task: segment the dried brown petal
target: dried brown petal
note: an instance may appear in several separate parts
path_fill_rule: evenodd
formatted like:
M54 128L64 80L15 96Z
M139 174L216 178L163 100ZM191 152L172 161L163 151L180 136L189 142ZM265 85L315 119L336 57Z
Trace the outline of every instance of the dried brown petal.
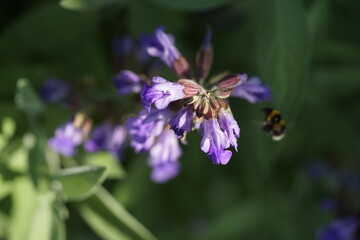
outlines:
M206 120L207 119L208 121L208 119L215 118L217 117L217 113L214 109L210 108L209 111L206 112L204 116Z
M218 97L221 98L228 98L230 96L231 92L231 91L225 88L220 88L222 89L217 89L212 92Z
M189 78L191 77L190 68L190 66L188 62L185 58L181 56L173 62L173 68L178 75L181 76Z
M217 84L216 84L218 88L224 88L231 89L242 83L246 81L247 77L248 76L244 73L239 73L241 74L230 74L221 79Z
M206 78L211 68L212 63L213 59L213 52L211 47L208 49L203 49L203 48L198 51L196 58L196 66L197 74L199 79L203 79Z
M204 91L202 87L192 80L186 79L181 79L177 82L180 84L184 86L184 93L186 97L188 97L196 95Z
M216 99L219 103L221 107L221 108L226 109L228 108L228 104L227 100L219 98L216 98Z
M215 110L215 111L219 111L219 110L221 107L220 103L218 102L216 98L211 98L210 100L210 104L211 108Z

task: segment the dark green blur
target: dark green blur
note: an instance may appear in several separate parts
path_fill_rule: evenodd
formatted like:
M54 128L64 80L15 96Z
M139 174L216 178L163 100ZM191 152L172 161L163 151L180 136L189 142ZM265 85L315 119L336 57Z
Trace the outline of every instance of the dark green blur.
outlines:
M0 4L0 120L3 137L9 127L3 119L11 119L16 128L8 139L2 137L0 143L0 239L47 239L37 237L36 232L51 239L117 239L123 233L131 239L145 239L144 235L121 225L121 218L115 218L101 201L101 197L118 201L158 239L191 240L245 239L264 240L295 240L314 239L318 228L330 222L336 214L320 210L319 204L325 198L333 197L331 182L320 183L308 177L305 169L313 163L326 163L336 168L348 169L360 173L360 0L240 0L184 0L180 1L160 0L66 0L62 1L28 0L21 1L3 0ZM225 166L215 166L200 149L201 136L196 131L188 134L188 144L183 146L182 171L177 178L161 185L151 182L145 155L136 154L129 147L121 163L126 172L116 179L108 179L102 184L115 198L108 198L107 193L80 201L65 201L57 198L43 165L51 169L60 166L72 166L72 161L64 163L46 148L46 139L52 136L55 128L74 114L66 108L58 105L38 106L34 103L24 110L15 107L15 93L18 79L25 78L36 92L46 78L55 77L66 80L75 85L86 83L86 99L97 98L116 93L110 81L115 74L111 45L113 36L149 34L160 24L175 36L177 45L182 54L192 60L201 43L207 25L211 27L213 35L214 64L210 75L224 71L245 72L250 76L258 75L272 89L274 102L251 104L241 99L230 99L230 105L241 129L238 152L234 151L231 161ZM267 106L280 110L287 124L286 137L279 142L275 142L260 129L264 116L260 109ZM89 226L82 218L88 209L103 216L107 222ZM130 102L133 98L119 98L116 111L127 111L133 107ZM39 140L26 151L26 135ZM26 213L40 203L37 199L42 199L38 216ZM32 196L29 185L33 185L40 197ZM164 70L164 76L170 80L176 80L172 74ZM354 196L355 205L360 206L358 191ZM43 108L41 116L37 115L38 108ZM56 159L52 166L49 159Z

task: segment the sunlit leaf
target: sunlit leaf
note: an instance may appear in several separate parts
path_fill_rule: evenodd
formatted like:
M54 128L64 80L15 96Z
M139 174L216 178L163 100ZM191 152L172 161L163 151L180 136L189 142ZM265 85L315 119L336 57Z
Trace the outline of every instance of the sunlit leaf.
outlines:
M87 163L93 165L104 167L108 170L108 178L115 179L122 179L126 177L126 173L121 164L121 163L116 160L110 153L105 152L101 152L99 153L87 154L85 157Z
M85 221L86 221L97 234L104 239L109 240L113 240L122 239L126 240L131 238L121 231L116 224L112 223L109 218L105 215L100 213L89 204L82 204L79 208L80 213Z
M108 192L103 188L99 188L99 190L90 198L83 203L81 205L80 209L83 216L91 216L91 221L87 221L92 228L96 221L99 225L93 229L98 232L102 236L109 237L105 239L113 239L112 237L118 236L124 232L128 235L132 237L132 239L155 240L156 238L139 222ZM108 228L109 233L105 234L104 232Z
M16 124L14 120L12 118L6 117L2 120L2 136L8 139L12 137L15 132L16 128Z
M7 232L9 221L8 216L2 212L0 210L0 237L1 239L5 239L5 237Z
M52 224L52 204L55 198L52 192L37 193L29 178L22 177L17 179L14 185L13 202L13 206L11 214L11 221L9 233L9 240L21 240L25 239L32 240L46 240L50 239Z
M93 10L101 8L113 3L122 3L127 1L125 0L61 0L60 2L60 6L70 10Z
M0 174L0 200L2 200L2 199L10 194L12 190L12 185L10 181L8 181L4 180L2 176Z
M86 165L87 166L82 166L67 168L60 170L53 176L55 180L57 180L61 183L63 192L67 196L69 200L82 200L92 195L105 179L107 175L106 168L102 167Z
M53 219L53 225L51 235L51 239L54 240L66 240L66 230L64 220L61 219L58 213L59 212L54 212Z

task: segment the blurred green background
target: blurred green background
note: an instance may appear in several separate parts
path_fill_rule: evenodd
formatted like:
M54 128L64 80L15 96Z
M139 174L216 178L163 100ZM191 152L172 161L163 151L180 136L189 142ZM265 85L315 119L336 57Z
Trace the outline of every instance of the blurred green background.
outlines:
M307 176L306 169L309 164L323 162L360 173L360 1L356 0L185 0L179 1L157 0L67 0L60 1L30 0L17 1L4 0L0 4L0 123L1 127L0 148L0 239L182 239L218 239L293 240L314 239L318 228L326 224L333 218L333 214L321 211L318 204L324 197L331 197L331 183L320 184ZM53 135L54 129L73 114L66 108L55 104L45 106L38 98L36 93L46 78L55 77L68 80L72 85L85 81L88 85L86 98L116 93L110 81L115 75L111 45L113 37L129 35L135 38L144 33L150 34L160 24L176 37L177 45L183 55L193 59L203 37L206 24L213 30L214 64L212 74L227 70L233 72L246 72L249 76L258 75L272 89L274 102L251 105L239 99L231 99L232 110L241 128L238 151L227 166L215 166L200 149L200 135L195 132L189 133L188 144L183 146L182 171L176 179L160 185L151 182L145 155L137 155L131 149L127 150L121 164L115 164L111 156L105 153L91 154L79 153L78 159L62 158L48 149L46 140ZM260 130L257 123L264 118L260 108L270 106L280 110L287 122L287 135L281 142L275 142ZM119 112L128 107L126 98L119 98ZM76 167L76 174L65 170L71 167ZM99 166L88 166L89 162Z

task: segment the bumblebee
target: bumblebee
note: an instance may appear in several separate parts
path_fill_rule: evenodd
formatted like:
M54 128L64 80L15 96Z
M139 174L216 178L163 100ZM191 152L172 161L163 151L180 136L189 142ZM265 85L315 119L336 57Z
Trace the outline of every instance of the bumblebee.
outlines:
M285 135L285 131L286 127L285 121L282 118L279 111L271 108L267 107L263 109L263 110L265 114L265 122L263 123L262 130L270 134L271 135L273 140L278 141L282 139Z

